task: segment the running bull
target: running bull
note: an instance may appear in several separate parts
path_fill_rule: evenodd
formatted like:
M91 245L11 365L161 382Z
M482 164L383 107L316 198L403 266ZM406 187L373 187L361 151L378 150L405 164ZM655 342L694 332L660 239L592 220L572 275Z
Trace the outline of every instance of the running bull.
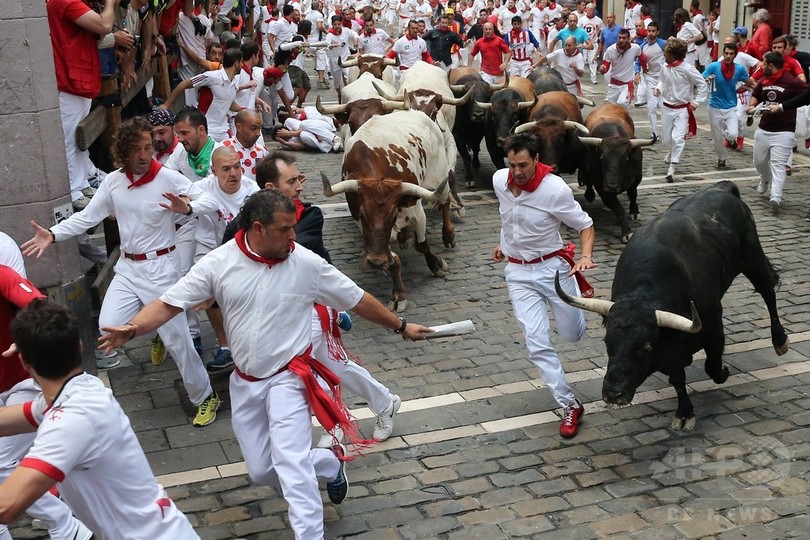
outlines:
M346 144L342 169L342 181L332 186L326 176L322 174L324 194L329 197L345 192L351 214L360 224L363 241L363 259L365 266L390 271L393 281L393 290L389 307L400 312L407 308L407 293L402 279L400 257L389 249L389 242L395 237L403 248L412 233L416 236L415 249L424 255L428 267L435 276L444 277L448 270L447 264L430 250L426 235L426 218L422 203L422 199L442 207L443 223L443 241L446 246L455 246L454 227L450 218L448 178L451 168L444 150L444 136L436 123L419 111L402 111L387 115L374 117L361 126Z
M744 273L764 300L770 316L771 340L777 356L785 354L789 348L788 337L778 317L775 290L779 277L761 247L751 210L740 198L737 186L729 181L723 181L673 203L663 214L639 229L626 246L617 264L611 293L612 301L569 297L555 282L557 293L571 305L601 314L605 320L608 363L602 391L603 399L607 404L629 405L640 385L654 372L664 373L677 392L678 406L672 429L690 431L695 427L694 409L686 390L685 367L691 364L693 355L701 349L705 350L706 358L704 369L716 384L724 383L729 375L729 368L722 363L724 340L722 297L737 276Z

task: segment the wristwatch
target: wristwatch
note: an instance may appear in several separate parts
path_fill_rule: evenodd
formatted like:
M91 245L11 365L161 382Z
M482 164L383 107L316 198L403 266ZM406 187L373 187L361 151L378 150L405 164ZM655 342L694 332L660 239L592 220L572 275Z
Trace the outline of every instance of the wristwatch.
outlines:
M405 330L407 325L408 324L407 319L400 317L401 322L401 326L397 329L393 330L395 334L400 334L404 333Z
M193 209L191 204L189 203L187 203L188 208L188 212L183 215L189 216L193 213Z

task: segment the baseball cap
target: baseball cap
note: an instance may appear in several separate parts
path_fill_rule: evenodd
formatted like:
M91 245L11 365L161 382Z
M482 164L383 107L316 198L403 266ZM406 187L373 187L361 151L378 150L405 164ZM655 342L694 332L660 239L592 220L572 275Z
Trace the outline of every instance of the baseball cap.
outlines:
M739 26L741 27L736 27L733 31L734 34L738 34L743 36L746 37L748 36L748 29L743 26Z

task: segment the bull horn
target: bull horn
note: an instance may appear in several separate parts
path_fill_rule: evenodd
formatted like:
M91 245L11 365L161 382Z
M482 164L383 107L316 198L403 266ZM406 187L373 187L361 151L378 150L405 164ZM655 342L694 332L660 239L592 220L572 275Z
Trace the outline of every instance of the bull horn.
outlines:
M379 87L376 81L372 81L372 84L379 95L387 100L392 101L402 101L404 100L403 96L394 96L385 92Z
M411 196L424 199L430 202L436 202L441 200L441 196L446 187L448 182L448 178L445 178L435 190L431 191L421 186L406 182L402 184L402 196Z
M592 298L572 297L565 292L562 288L559 281L559 270L555 275L555 279L554 283L555 289L558 295L563 301L572 306L580 309L597 313L603 316L607 316L614 302L605 300Z
M655 310L656 321L659 327L672 329L692 334L700 332L702 328L702 324L698 313L693 301L690 301L691 313L691 320L687 318L667 311Z
M492 106L492 104L488 102L480 102L476 100L475 105L480 108L486 110L490 110Z
M322 181L324 190L323 192L326 197L332 197L341 193L356 193L358 190L358 180L348 180L342 181L332 186L328 178L325 173L321 172Z
M387 66L399 66L399 61L398 57L392 59L392 58L385 57L384 59L383 57L383 64Z
M536 95L533 101L528 101L518 102L518 107L517 105L518 110L535 107L534 106L537 101L537 97Z
M471 87L463 97L459 98L442 97L442 103L447 105L460 106L466 104L470 99L474 89Z
M384 99L381 102L385 111L390 112L397 110L408 110L410 104L406 102L393 101L389 101Z
M632 148L637 148L651 145L655 143L655 139L630 139L630 144Z
M580 142L587 146L600 146L602 142L602 138L592 137L586 137L578 136Z
M498 90L500 90L508 86L509 82L509 73L505 72L504 76L504 80L503 83L490 83L490 88L492 92L494 92Z
M531 130L536 124L536 122L527 122L529 123L522 124L515 127L512 132L514 134L518 134L527 131Z
M344 62L339 58L338 59L338 63L339 67L343 68L352 67L357 67L358 65L359 59L356 57L348 61Z
M340 104L333 106L326 106L322 104L321 98L319 95L316 101L316 108L321 114L326 115L332 115L336 114L343 113L347 110L348 104Z
M578 131L583 135L588 136L589 132L588 128L580 123L574 121L566 120L565 119L564 124L568 129L574 129Z
M451 84L450 87L451 91L455 94L456 93L460 93L465 91L465 85L461 84Z
M576 96L577 102L581 105L586 105L591 107L595 107L595 103L593 101L586 98L580 96Z

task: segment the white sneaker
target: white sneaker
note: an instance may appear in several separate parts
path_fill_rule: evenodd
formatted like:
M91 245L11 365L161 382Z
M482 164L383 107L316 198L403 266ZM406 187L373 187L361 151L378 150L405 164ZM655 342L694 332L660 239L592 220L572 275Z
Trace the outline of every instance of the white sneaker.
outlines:
M91 540L93 537L93 532L88 528L80 521L76 520L78 526L77 531L73 537L76 540Z
M666 164L670 164L671 162L671 154L669 151L664 158L664 163Z
M329 449L333 446L334 442L333 438L331 434L326 431L321 437L318 442L316 446L318 448L325 448ZM344 439L343 433L340 427L336 427L335 432L335 438L337 439L338 443L342 443Z
M765 182L764 180L761 180L758 185L757 187L757 191L760 195L764 195L768 190L769 184L769 182Z
M374 432L373 433L373 438L381 442L390 437L393 429L393 417L398 411L401 405L401 401L400 397L392 393L389 405L381 414L377 415Z
M770 199L769 204L771 210L773 214L778 215L781 209L781 201L777 199L773 198L775 199Z

